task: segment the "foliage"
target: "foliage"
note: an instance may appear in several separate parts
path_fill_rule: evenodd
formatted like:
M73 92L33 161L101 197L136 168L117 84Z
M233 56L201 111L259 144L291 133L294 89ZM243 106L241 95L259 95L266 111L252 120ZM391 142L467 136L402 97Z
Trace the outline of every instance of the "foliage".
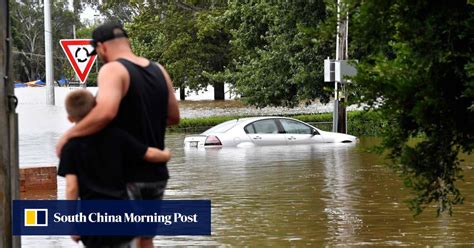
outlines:
M184 11L197 12L211 8L226 6L225 1L218 1L214 0L210 1L188 0L176 0L172 1L154 0L109 0L105 1L99 0L73 0L73 4L76 9L82 11L85 6L87 6L98 9L105 18L106 20L113 21L119 21L123 23L128 23L133 21L138 16L150 10L160 15L162 14L167 15L167 11L171 8L179 9Z
M10 3L12 22L12 36L14 40L14 47L13 51L15 55L14 66L14 80L27 81L40 79L44 79L45 75L44 60L44 24L43 5L37 1L27 0L15 1L17 0L11 0ZM58 41L65 38L72 38L72 25L77 23L80 27L78 18L67 8L69 2L65 0L53 1L51 8L52 26L52 31L53 41ZM70 67L58 42L53 42L53 54L54 74L58 80L61 75L66 75Z
M354 111L352 112L347 112L348 118L347 116L348 122L348 133L357 136L381 136L382 134L389 124L387 120L383 117L381 111Z
M173 79L175 86L180 87L188 87L192 90L200 90L216 82L208 77L208 73L215 73L222 70L228 62L229 38L218 18L222 13L222 8L212 7L194 9L192 3L188 5L191 9L183 8L177 4L170 4L159 10L152 8L144 10L128 25L134 50L138 54L154 60L164 64Z
M293 118L306 122L332 122L332 113L322 113L320 114L303 114L291 116Z
M353 111L348 113L348 117L349 129L348 133L359 137L364 136L377 136L381 134L386 125L386 124L380 117L378 112L374 111L364 112L366 111ZM183 118L177 127L170 127L168 130L172 132L186 132L197 133L202 132L209 128L229 120L248 117L252 116L217 116L215 117L189 118ZM322 130L331 131L332 123L332 113L321 113L318 114L285 115L285 116L297 119L312 125Z
M14 46L13 53L15 54L14 67L14 80L29 81L42 78L44 74L44 57L38 56L44 54L44 19L42 13L35 10L40 8L39 4L35 1L18 2L11 0L10 4L12 23L12 36L14 40Z
M222 71L228 63L229 37L220 18L223 12L223 3L219 3L196 1L176 1L172 2L150 1L145 4L141 1L109 1L102 10L112 11L119 6L126 4L128 8L132 8L134 13L132 19L122 19L122 21L128 21L127 26L133 49L137 54L162 63L166 67L172 78L176 87L186 87L197 91L205 88L210 84L221 84L225 83L217 78L210 78L212 74Z
M219 124L226 121L238 118L242 118L238 116L219 116L218 117L214 117L192 118L185 118L181 119L179 125L175 127L169 127L168 130L174 132L201 132L211 127Z
M72 0L75 13L82 13L86 6L98 10L104 16L106 20L112 21L129 22L136 15L140 8L144 8L144 1L130 0L109 0L105 1L97 0Z
M451 213L453 205L463 203L463 198L455 183L463 178L458 156L459 152L471 152L474 146L473 81L473 57L474 41L472 37L474 30L474 9L464 1L453 1L448 4L441 1L410 1L404 0L386 1L353 1L355 8L352 13L352 50L359 60L358 72L353 87L358 102L367 104L372 108L376 108L390 125L385 126L383 134L384 140L382 147L388 150L389 157L394 161L393 168L403 177L405 184L413 190L415 196L408 204L416 215L433 202L437 204L438 214L447 210ZM422 138L418 143L408 142L415 138Z
M350 57L358 60L358 74L350 86L355 101L375 110L364 113L349 113L349 132L358 135L384 135L383 145L394 162L393 168L404 178L405 183L416 193L410 205L416 214L432 203L438 204L438 213L451 209L454 204L462 203L463 197L454 183L462 179L462 169L457 155L461 152L470 153L474 147L474 38L474 7L471 0L435 1L382 0L376 1L347 0L342 12L350 14ZM177 87L189 87L197 91L211 84L231 83L247 102L260 107L271 105L294 106L302 101L308 103L315 99L328 103L330 94L325 88L333 86L323 82L323 60L333 54L336 18L334 1L208 1L186 0L169 1L151 0L112 0L108 1L88 0L73 0L75 13L80 12L85 5L96 6L108 20L117 19L126 23L134 50L139 54L164 64L169 71ZM16 77L24 81L44 76L44 70L41 57L35 57L31 54L42 54L43 34L42 6L35 0L10 0L12 15L12 31L18 58L14 65ZM72 37L72 24L81 24L66 8L67 1L60 0L54 2L53 11L56 25L53 29L54 40ZM300 116L306 121L329 122L332 116L326 114L316 117ZM55 60L57 76L62 74L69 65L65 61ZM199 120L197 124L214 125L223 119L213 118L209 120ZM194 121L183 120L181 127L194 126ZM55 42L55 55L63 53Z
M382 117L380 111L351 111L347 113L348 128L347 133L353 135L360 137L363 136L380 136L388 124L386 120ZM311 114L291 116L290 117L312 124L315 124L319 128L329 131L333 130L332 129L333 113L323 113L321 114ZM322 125L321 122L324 122L330 125Z
M272 1L229 1L229 5L224 14L224 20L232 35L232 62L224 73L219 74L215 77L223 77L228 82L235 84L238 91L249 103L261 107L269 105L275 105L294 106L302 101L308 102L319 97L321 101L325 102L329 101L329 94L323 90L323 59L332 54L333 48L333 40L321 33L318 28L323 24L327 14L324 1Z
M141 55L163 63L171 74L176 86L199 90L211 85L231 83L242 96L250 103L258 106L275 105L293 106L302 101L309 102L317 98L327 103L330 93L324 90L325 85L322 79L323 71L322 60L333 53L333 36L324 31L324 21L329 13L323 1L270 2L260 1L243 2L239 1L146 1L109 1L101 7L101 11L113 11L122 7L133 10L128 18L122 18L127 24L132 40L134 51Z

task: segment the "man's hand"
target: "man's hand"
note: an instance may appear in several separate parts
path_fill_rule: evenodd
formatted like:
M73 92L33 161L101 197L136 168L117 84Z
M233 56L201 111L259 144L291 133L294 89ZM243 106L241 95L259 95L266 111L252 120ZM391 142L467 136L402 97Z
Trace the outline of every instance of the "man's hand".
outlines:
M70 139L67 132L61 136L56 145L56 154L58 158L60 158L62 149L64 146L69 140Z
M163 159L164 161L162 162L168 162L171 158L172 155L170 150L167 148L166 147L163 151Z

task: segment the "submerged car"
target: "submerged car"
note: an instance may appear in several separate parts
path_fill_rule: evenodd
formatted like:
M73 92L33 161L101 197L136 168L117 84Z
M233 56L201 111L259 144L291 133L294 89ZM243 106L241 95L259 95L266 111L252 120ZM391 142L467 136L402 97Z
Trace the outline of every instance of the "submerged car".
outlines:
M186 147L244 147L253 146L276 145L309 144L318 143L346 143L357 142L357 137L346 134L322 131L306 123L292 118L280 117L252 117L248 118L236 119L224 122L211 128L199 135L195 135L187 136L184 141Z

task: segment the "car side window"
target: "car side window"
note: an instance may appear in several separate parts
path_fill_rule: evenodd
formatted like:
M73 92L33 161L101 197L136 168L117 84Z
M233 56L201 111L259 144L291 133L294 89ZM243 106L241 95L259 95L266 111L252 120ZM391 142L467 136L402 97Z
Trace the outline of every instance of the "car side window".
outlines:
M247 134L252 134L256 133L253 124L248 124L250 125L247 125L244 129Z
M312 128L304 124L293 120L285 119L280 119L280 123L281 123L286 133L295 134L312 134L313 130Z
M253 126L255 130L255 133L266 134L273 134L271 133L277 134L278 132L278 127L275 121L276 120L270 119L266 120L263 120L257 121L253 123Z

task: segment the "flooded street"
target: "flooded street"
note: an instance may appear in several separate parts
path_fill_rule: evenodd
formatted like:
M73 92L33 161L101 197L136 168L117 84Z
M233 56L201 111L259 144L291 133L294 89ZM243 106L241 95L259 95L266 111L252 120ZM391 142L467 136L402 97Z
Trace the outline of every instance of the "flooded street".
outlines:
M362 137L359 144L326 144L245 148L207 149L183 148L183 134L168 134L165 142L174 154L169 164L171 178L164 199L210 199L212 203L212 236L161 236L154 239L155 246L231 246L272 247L371 246L473 246L474 226L474 187L474 156L466 157L463 163L465 181L459 183L462 193L466 198L463 205L455 207L453 216L436 217L435 209L428 209L420 216L413 218L404 201L410 196L399 178L383 165L383 161L376 155L367 153L366 149L377 143L379 139ZM21 104L21 96L18 110L20 117L20 161L21 165L40 164L56 164L57 160L54 154L54 146L59 135L70 126L66 121L63 107L37 106L33 104ZM63 236L48 237L42 236L24 236L22 240L22 247L76 247L69 237ZM58 178L58 199L64 199L64 179ZM32 199L36 193L30 192L25 196Z

